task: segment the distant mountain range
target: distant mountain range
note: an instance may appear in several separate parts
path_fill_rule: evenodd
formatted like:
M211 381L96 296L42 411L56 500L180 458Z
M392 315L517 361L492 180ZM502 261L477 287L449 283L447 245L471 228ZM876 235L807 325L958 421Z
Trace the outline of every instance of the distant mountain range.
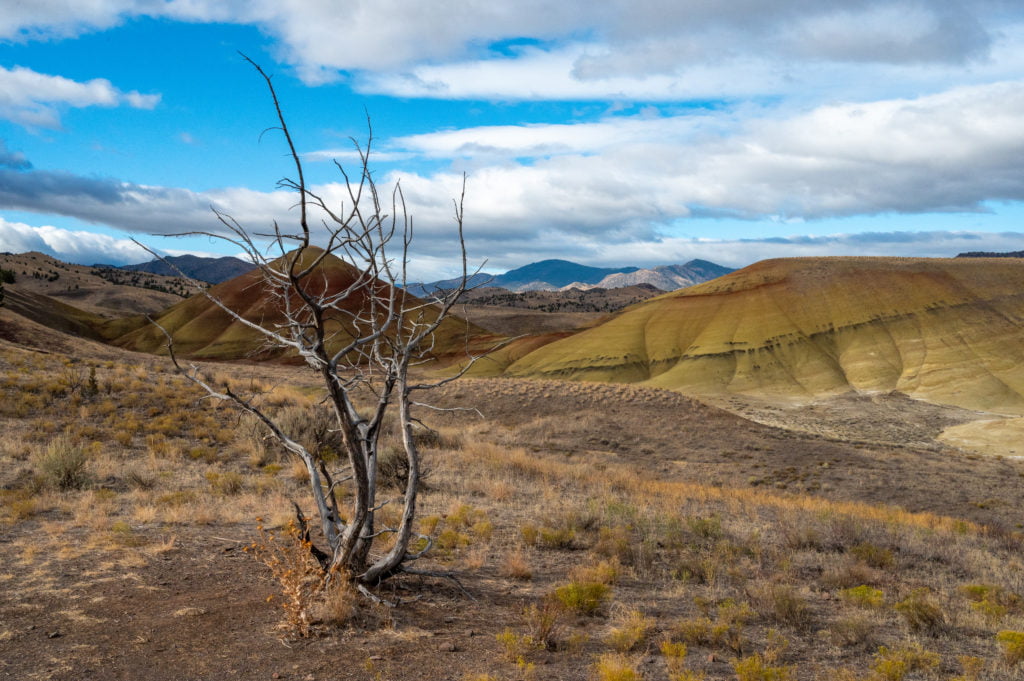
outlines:
M708 261L700 260L693 260L681 265L658 266L650 269L640 269L630 272L621 272L608 275L594 285L578 282L562 288L603 288L608 289L647 284L664 291L670 291L698 284L728 274L734 270Z
M642 284L649 284L666 291L703 282L729 273L734 270L707 261L694 260L682 265L670 265L647 269L635 267L607 268L591 267L564 260L552 259L529 264L500 275L482 273L472 276L470 285L502 288L515 292L546 290L605 288L619 288ZM434 290L452 288L458 283L457 278L426 283L411 284L408 289L416 295L425 295Z
M168 276L180 276L182 272L188 277L213 284L217 284L235 278L256 268L253 264L234 257L209 258L191 255L169 256L163 260L155 259L149 262L123 266L119 268Z
M1001 253L997 252L969 252L961 253L956 256L958 258L994 258L1005 257L1024 258L1024 251L1015 251L1011 252L1005 252Z

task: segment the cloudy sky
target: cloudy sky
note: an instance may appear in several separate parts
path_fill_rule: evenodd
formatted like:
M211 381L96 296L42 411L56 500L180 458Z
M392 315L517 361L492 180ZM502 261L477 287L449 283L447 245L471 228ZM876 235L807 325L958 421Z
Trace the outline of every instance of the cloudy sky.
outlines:
M352 136L366 143L368 114L373 126L375 175L384 187L400 178L419 233L411 269L421 279L451 274L452 201L467 173L466 224L470 257L494 273L552 256L594 265L660 265L702 258L737 267L767 257L826 254L950 256L965 250L1024 250L1024 8L1018 0L560 0L435 0L2 0L0 15L0 251L40 250L77 263L127 263L150 259L130 238L167 253L235 254L237 249L215 240L165 235L219 227L210 207L227 212L254 232L295 220L294 197L276 186L291 171L281 135L263 130L275 124L273 108L260 76L238 56L243 51L272 74L311 183L327 197L341 201L343 187L332 160L352 164Z

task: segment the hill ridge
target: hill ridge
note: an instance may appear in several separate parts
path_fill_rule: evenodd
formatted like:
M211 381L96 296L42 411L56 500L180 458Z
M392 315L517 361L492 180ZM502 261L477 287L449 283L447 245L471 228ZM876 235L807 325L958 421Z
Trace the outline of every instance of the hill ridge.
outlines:
M505 368L507 375L635 382L692 392L790 395L803 398L849 391L898 391L936 401L971 408L1024 410L1024 263L990 264L962 260L814 259L781 259L757 263L720 279L653 298L628 309L604 323L526 354Z

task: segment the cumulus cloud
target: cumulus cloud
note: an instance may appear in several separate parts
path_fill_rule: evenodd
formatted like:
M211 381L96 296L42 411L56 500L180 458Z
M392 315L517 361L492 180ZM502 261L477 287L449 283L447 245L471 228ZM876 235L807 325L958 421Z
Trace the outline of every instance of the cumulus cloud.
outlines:
M31 251L41 252L67 262L90 265L99 263L116 265L143 262L153 259L150 254L129 239L120 239L85 231L73 231L50 226L33 226L16 222L9 222L0 217L0 248L5 251L19 253Z
M339 71L401 71L415 65L493 58L492 44L524 38L545 43L576 41L586 46L565 72L582 79L679 75L681 69L741 57L771 60L796 58L840 62L899 64L961 64L986 58L997 35L994 22L1020 16L1020 7L1005 0L850 0L842 3L799 0L708 2L701 0L656 1L618 0L547 2L543 0L472 0L426 3L409 0L352 0L340 11L335 0L95 0L85 3L68 0L40 0L7 8L0 19L0 37L19 39L58 37L107 28L136 16L167 17L190 21L255 24L279 41L279 52L309 84L336 78Z
M779 218L809 220L875 214L985 211L990 202L1024 200L1024 142L1019 122L1024 119L1024 80L955 89L925 97L822 106L789 118L765 109L760 117L703 115L610 117L596 123L467 129L398 138L387 143L387 153L453 160L452 168L431 174L392 173L381 177L382 190L400 178L407 203L415 217L423 254L441 254L452 227L452 198L462 193L462 166L471 167L465 206L474 253L521 251L542 243L557 243L568 252L591 249L597 244L653 243L678 231L688 218L713 216L760 220ZM262 231L275 219L284 225L295 222L294 193L229 187L201 192L23 168L0 168L0 207L66 215L134 232L167 234L220 228L209 208L228 212L249 228ZM348 200L343 185L336 182L313 187L332 206Z
M57 76L42 74L24 67L7 68L0 66L0 118L28 127L45 128L58 128L60 124L60 111L62 107L82 108L92 106L113 107L125 104L134 108L151 109L159 103L160 95L144 95L137 92L121 92L105 79L96 79L80 82Z
M778 218L807 220L874 214L985 211L987 202L1024 200L1024 142L1018 122L1024 118L1024 81L955 89L929 97L822 106L793 117L738 118L731 121L697 115L653 119L612 117L597 123L451 131L397 139L395 146L432 158L448 157L472 165L465 207L478 238L544 240L554 233L610 243L622 243L667 233L690 217L730 217L757 220ZM409 203L414 209L423 233L450 222L450 197L459 193L461 173L441 172L430 175L407 175L401 179Z

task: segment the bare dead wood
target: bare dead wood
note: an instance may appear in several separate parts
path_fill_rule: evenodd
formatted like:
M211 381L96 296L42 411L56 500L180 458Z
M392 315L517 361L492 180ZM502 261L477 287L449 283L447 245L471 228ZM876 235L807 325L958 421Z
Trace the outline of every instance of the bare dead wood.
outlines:
M313 546L308 521L298 504L294 504L301 537L327 575L347 574L365 596L389 604L369 590L399 573L449 578L465 591L453 574L412 571L409 564L425 556L433 545L429 536L420 551L411 551L418 501L423 475L421 457L413 432L417 408L435 408L413 396L461 377L477 358L470 352L467 326L466 361L450 375L431 381L410 381L410 370L432 361L437 333L481 269L469 271L464 232L465 175L459 196L453 202L454 242L461 272L454 286L422 300L407 293L409 257L414 231L400 183L386 194L379 190L370 169L372 126L364 146L353 140L360 162L352 175L336 161L347 198L337 207L307 185L302 163L270 74L243 55L262 77L271 96L277 123L272 129L283 134L296 175L277 184L296 193L297 225L289 230L274 222L270 231L255 233L218 208L212 211L223 232L188 232L221 238L244 252L257 268L261 278L259 293L281 313L276 324L247 318L207 288L199 291L236 323L256 332L267 345L295 353L319 378L342 444L345 467L331 473L321 452L309 450L282 427L257 396L238 394L228 386L218 388L197 365L183 366L176 353L172 333L151 319L166 337L168 352L176 369L206 392L209 398L224 401L253 416L283 448L303 462L326 548ZM385 417L396 412L407 470L400 519L395 527L375 528L375 514L384 506L376 500L378 451ZM350 265L354 274L350 282L332 291L325 270L336 258ZM373 551L376 538L393 534L394 542L383 554ZM318 240L309 223L320 220ZM357 400L357 395L373 396L368 405Z

